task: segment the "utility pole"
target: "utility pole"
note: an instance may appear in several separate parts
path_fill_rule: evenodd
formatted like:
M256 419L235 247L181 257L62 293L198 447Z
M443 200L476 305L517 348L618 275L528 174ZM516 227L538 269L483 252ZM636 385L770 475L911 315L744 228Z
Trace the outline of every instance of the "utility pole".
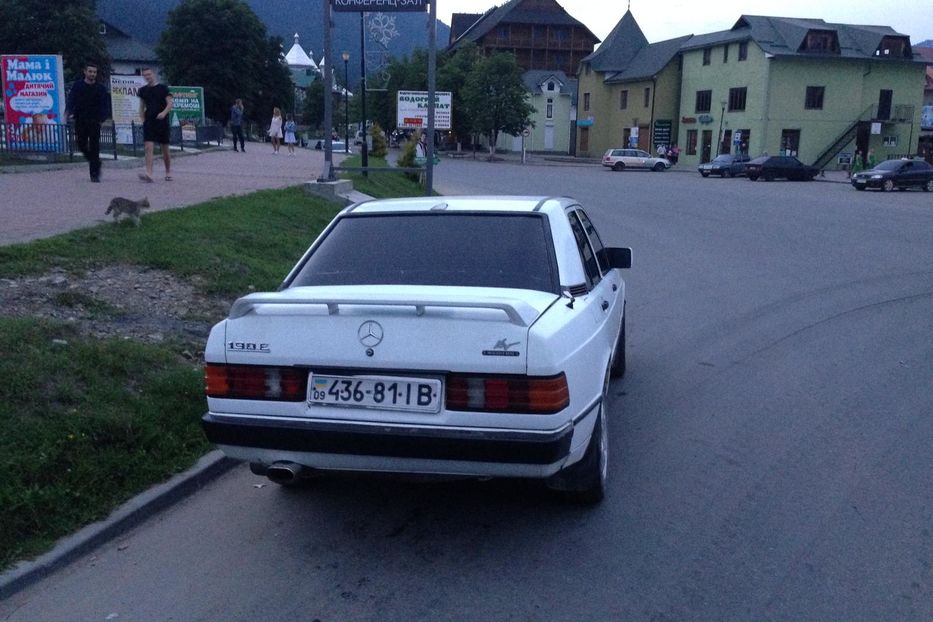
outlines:
M322 174L318 181L323 182L332 181L336 179L333 169L331 129L332 125L333 104L332 100L333 74L330 65L333 61L331 54L331 4L329 0L323 3L324 45L323 57L326 63L323 76L325 93L324 108L324 128L325 132L324 151L325 160Z
M428 79L428 100L427 139L425 155L426 159L426 195L430 197L433 193L434 146L435 124L436 70L436 40L437 0L430 1L429 21Z
M361 44L360 48L361 66L361 84L360 93L361 97L362 135L362 143L361 150L362 158L363 176L368 178L368 147L366 123L366 79L365 56L365 30L364 26L365 20L365 12L360 11L360 38Z

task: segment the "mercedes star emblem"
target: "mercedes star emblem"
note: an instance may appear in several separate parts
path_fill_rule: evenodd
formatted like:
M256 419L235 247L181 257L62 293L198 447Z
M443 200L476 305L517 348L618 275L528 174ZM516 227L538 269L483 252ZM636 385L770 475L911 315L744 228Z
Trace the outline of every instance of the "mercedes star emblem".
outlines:
M371 348L380 344L383 339L384 333L383 328L378 322L369 320L365 322L359 327L358 336L360 343L367 348Z

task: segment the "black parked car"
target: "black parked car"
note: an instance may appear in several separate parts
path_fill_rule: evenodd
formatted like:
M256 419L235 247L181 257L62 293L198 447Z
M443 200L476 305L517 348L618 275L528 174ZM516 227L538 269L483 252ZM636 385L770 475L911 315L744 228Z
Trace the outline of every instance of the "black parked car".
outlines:
M702 177L707 177L712 174L722 177L733 177L745 174L746 165L749 161L749 157L744 154L722 154L717 156L711 161L699 165L698 170Z
M852 185L858 190L864 190L868 188L879 188L883 191L890 191L896 188L901 190L911 187L917 187L929 192L933 191L933 166L921 159L900 159L898 160L887 160L880 163L872 169L854 174L851 179Z
M746 166L746 175L750 180L755 181L760 177L767 181L771 181L778 178L801 181L810 181L820 172L818 168L802 163L794 156L761 156L750 161Z

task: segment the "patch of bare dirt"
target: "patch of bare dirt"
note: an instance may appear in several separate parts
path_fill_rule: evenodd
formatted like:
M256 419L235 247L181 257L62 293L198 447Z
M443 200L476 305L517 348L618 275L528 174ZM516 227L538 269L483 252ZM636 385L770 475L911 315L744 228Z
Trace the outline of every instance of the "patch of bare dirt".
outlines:
M204 295L197 290L198 281L186 282L167 272L131 266L119 265L94 269L77 276L57 268L44 275L0 280L0 316L42 318L75 324L80 333L91 338L124 338L150 343L174 341L183 343L193 357L200 357L211 326L227 315L231 301Z

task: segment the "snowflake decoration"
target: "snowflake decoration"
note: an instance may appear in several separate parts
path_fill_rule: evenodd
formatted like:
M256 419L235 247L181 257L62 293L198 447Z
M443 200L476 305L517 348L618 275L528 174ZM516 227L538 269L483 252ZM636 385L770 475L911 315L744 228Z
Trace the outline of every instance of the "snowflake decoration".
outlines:
M370 32L372 39L380 44L386 49L389 43L395 38L401 36L396 27L396 22L395 17L381 12L373 13L370 20L369 25Z

